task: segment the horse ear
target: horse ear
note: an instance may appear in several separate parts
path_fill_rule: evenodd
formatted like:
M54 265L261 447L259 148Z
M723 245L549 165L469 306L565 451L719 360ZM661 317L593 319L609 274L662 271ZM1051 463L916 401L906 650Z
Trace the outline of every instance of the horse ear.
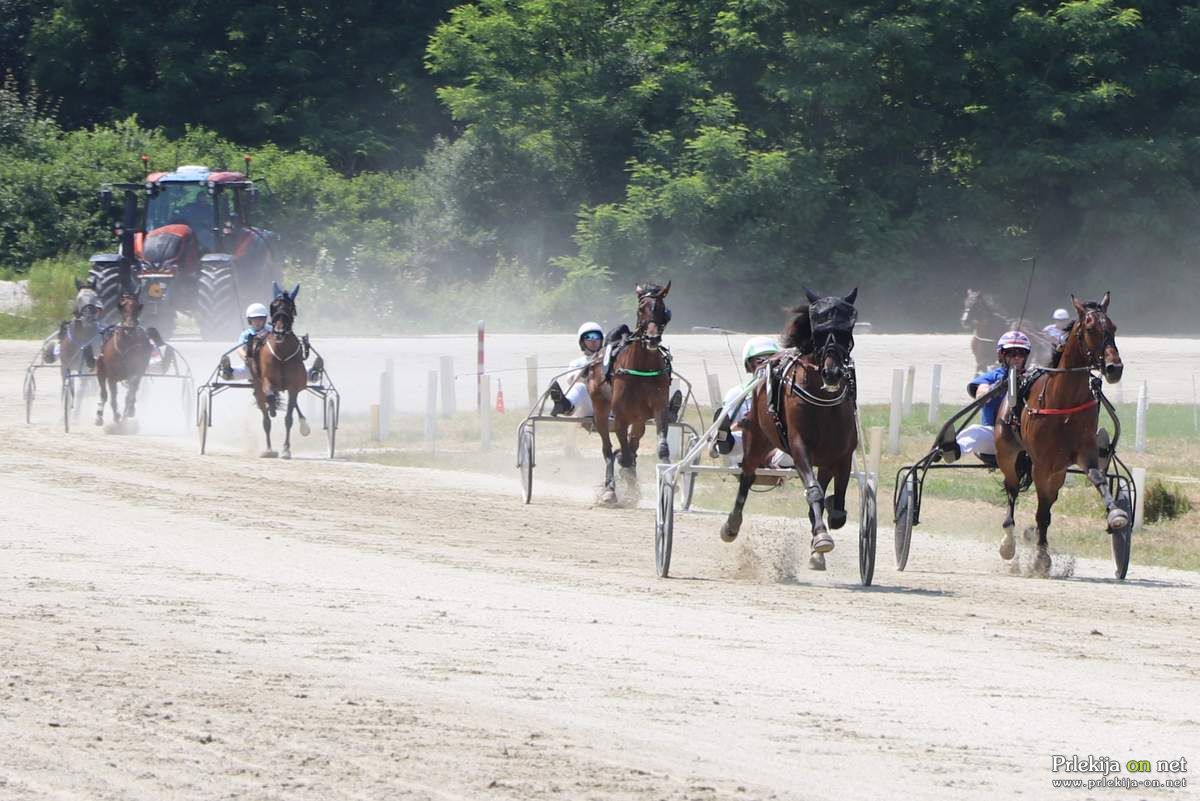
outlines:
M1109 305L1110 299L1110 292L1106 290L1106 292L1099 304L1100 309L1106 313Z
M301 284L297 283L292 291L290 296L293 301L296 299L300 290L300 285Z
M644 290L644 289L641 283L637 283L635 286L635 294L640 297Z
M810 290L806 287L803 287L804 291L809 302L814 303L821 299L817 294Z
M857 296L858 288L856 287L846 296L842 299L848 304L853 305L855 301Z
M663 288L659 294L660 297L666 297L671 287L671 281L668 281L667 285Z
M1073 305L1076 310L1078 315L1079 315L1081 319L1086 312L1084 305L1079 302L1072 293L1070 297Z
M273 280L272 284L273 298L279 298L283 293L283 292L277 283Z

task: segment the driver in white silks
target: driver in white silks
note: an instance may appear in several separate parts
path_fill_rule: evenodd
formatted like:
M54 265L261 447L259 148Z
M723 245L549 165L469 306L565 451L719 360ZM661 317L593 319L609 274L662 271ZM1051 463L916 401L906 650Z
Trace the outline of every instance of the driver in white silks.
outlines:
M781 348L774 337L754 337L747 341L742 352L744 370L749 376L742 384L733 388L726 393L722 403L726 407L753 382L756 373L767 361L770 357L780 352ZM718 440L715 444L716 451L726 455L733 465L740 465L743 458L743 432L741 422L750 414L753 392L745 397L742 403L731 417L728 430L721 430L727 438ZM788 469L794 466L793 459L785 452L777 448L771 451L767 467L774 469Z
M261 303L251 303L246 310L247 327L238 338L239 353L243 359L244 365L231 365L228 354L222 355L219 367L219 377L225 381L245 381L250 379L248 356L248 349L251 339L265 335L268 330L266 325L269 312L267 306Z
M999 384L1007 381L1009 373L1014 371L1019 378L1024 372L1031 349L1031 343L1028 337L1020 331L1013 330L1005 333L998 339L996 350L1001 365L976 377L968 385L968 392L975 398L981 397ZM946 463L952 463L965 454L973 453L995 455L994 427L999 409L1005 397L1005 393L999 393L981 408L981 423L966 427L958 434L954 443L941 452Z
M1058 308L1053 313L1051 323L1045 326L1042 330L1043 335L1052 341L1055 347L1059 347L1065 342L1066 336L1066 330L1069 326L1071 321L1071 317L1065 308Z
M559 380L569 379L565 392L557 380L549 386L549 396L553 402L552 416L561 416L591 417L594 412L582 368L588 365L601 350L604 340L604 332L598 323L587 321L580 326L577 333L577 341L582 354L571 362L567 367L580 369L572 374L561 376Z

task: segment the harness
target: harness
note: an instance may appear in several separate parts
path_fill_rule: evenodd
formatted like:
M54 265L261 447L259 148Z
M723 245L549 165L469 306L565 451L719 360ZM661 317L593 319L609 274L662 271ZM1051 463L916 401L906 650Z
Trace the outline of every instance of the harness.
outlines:
M822 408L833 408L841 405L849 399L851 403L856 403L856 375L853 362L847 357L843 364L848 374L840 392L835 397L825 397L814 394L795 379L795 372L799 369L809 372L817 372L820 368L810 361L811 354L789 349L781 361L767 363L766 374L767 410L779 434L782 450L791 455L788 440L786 417L783 411L783 401L786 393L791 392L810 405Z
M661 343L661 338L650 338L643 333L622 338L618 343L610 344L606 350L604 358L605 379L611 379L614 375L621 376L644 377L652 378L664 375L668 376L672 375L672 357L669 348ZM645 349L658 352L663 362L663 367L653 370L642 370L620 367L613 367L617 355L628 346L639 341Z
M1104 339L1097 354L1088 348L1083 333L1083 327L1073 323L1072 329L1084 358L1085 364L1078 367L1064 368L1050 367L1038 368L1028 382L1027 387L1031 387L1034 379L1043 373L1052 374L1061 374L1082 372L1091 373L1102 368L1103 353L1110 345L1115 348L1115 342L1111 331L1106 330ZM1099 376L1092 375L1089 385L1091 397L1088 401L1066 408L1050 408L1043 406L1046 389L1044 385L1038 397L1038 407L1026 406L1026 411L1032 416L1066 416L1090 409L1100 404L1102 382ZM1023 388L1022 397L1026 397L1027 389ZM1070 337L1070 332L1064 340Z

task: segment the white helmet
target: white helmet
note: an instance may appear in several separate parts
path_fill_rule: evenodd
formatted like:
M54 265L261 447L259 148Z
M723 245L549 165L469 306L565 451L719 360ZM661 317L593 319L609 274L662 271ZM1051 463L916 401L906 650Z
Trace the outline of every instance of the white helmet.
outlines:
M744 368L749 371L748 363L750 359L763 356L769 356L778 353L780 350L778 343L774 337L767 337L755 337L748 340L743 347L742 355Z
M1065 308L1058 308L1053 312L1052 319L1056 321L1065 321L1070 318L1069 314Z
M1002 354L1004 350L1013 349L1021 349L1027 352L1031 352L1031 341L1023 332L1016 330L1012 330L1003 334L997 342L996 347L997 354Z
M602 340L604 333L602 328L597 322L589 321L582 324L577 331L577 340L581 349L583 349L583 341L585 334L592 333L598 334Z
M246 309L245 316L247 319L257 317L261 317L265 318L269 316L268 308L263 303L251 303Z

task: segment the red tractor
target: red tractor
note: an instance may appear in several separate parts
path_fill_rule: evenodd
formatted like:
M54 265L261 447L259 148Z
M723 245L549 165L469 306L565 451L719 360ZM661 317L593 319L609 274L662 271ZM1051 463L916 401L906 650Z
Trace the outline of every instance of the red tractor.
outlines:
M105 321L112 321L123 285L136 289L143 304L142 323L157 327L163 338L172 336L177 312L189 313L196 321L203 339L231 339L244 327L243 310L249 303L269 301L272 281L282 282L282 272L272 250L270 232L251 226L250 217L260 192L242 172L214 171L202 166L181 166L170 172L150 172L142 182L104 186L100 196L111 209L114 189L124 193L123 211L116 228L120 241L119 253L92 256L90 275L104 304Z

